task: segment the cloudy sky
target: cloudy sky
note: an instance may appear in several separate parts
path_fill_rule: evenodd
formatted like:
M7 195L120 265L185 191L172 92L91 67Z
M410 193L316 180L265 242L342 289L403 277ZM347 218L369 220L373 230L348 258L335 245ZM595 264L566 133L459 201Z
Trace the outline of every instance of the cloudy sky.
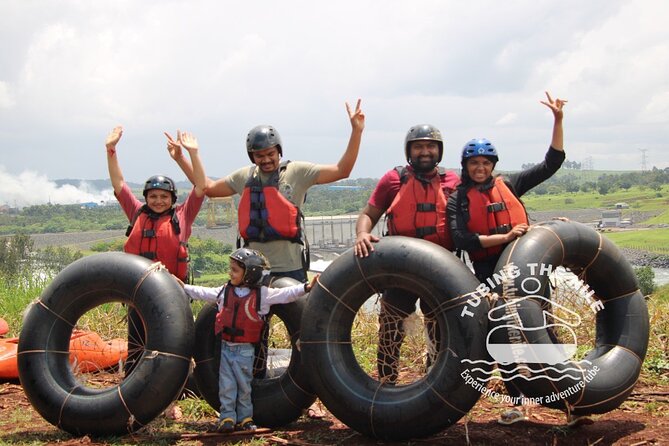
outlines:
M64 1L0 0L0 135L2 142L0 165L0 205L11 200L10 185L26 188L28 183L64 178L107 179L104 139L111 128L120 123L126 129L117 152L127 180L141 182L154 172L184 178L165 150L163 131L189 130L198 137L207 174L218 178L248 163L245 147L246 132L258 123L274 124L283 138L285 158L335 164L343 152L351 129L343 103L361 98L367 120L360 155L351 177L379 177L392 166L403 163L403 139L410 125L427 122L440 128L445 138L444 166L458 166L461 146L472 137L488 137L501 153L500 170L519 169L522 163L540 161L551 138L552 114L540 103L546 90L569 101L565 109L565 139L568 160L591 163L595 169L641 169L643 153L648 167L669 167L669 32L669 2L661 0L471 1L265 1Z

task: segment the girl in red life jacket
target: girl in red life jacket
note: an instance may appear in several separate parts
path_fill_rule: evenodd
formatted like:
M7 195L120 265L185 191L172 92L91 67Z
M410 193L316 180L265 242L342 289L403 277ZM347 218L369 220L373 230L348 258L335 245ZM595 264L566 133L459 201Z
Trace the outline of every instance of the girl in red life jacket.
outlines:
M187 243L192 231L192 225L203 202L206 177L199 155L199 146L196 138L190 133L178 131L176 140L166 133L168 150L173 159L178 160L183 158L182 147L188 151L193 165L193 174L191 180L194 186L184 203L176 205L177 191L174 183L170 178L160 175L152 176L146 181L143 192L144 203L136 198L124 180L117 154L117 145L123 134L123 127L117 126L108 135L106 141L107 164L114 193L130 223L127 233L128 239L124 247L125 252L144 256L154 261L163 263L171 273L183 280L187 280L188 270L188 260ZM129 306L128 317L128 357L125 364L126 376L130 373L142 353L144 344L144 325L133 308Z
M255 346L260 341L263 326L271 305L289 303L309 292L319 278L318 274L309 282L283 288L271 288L262 285L264 278L270 274L270 264L259 251L241 247L230 255L229 282L225 285L215 288L190 285L184 285L185 292L192 298L217 303L219 312L216 317L214 334L222 337L219 373L220 416L215 429L220 432L232 432L235 428L245 430L255 430L251 392Z
M504 247L516 238L526 233L529 228L528 221L524 206L519 198L528 191L552 176L561 166L565 158L563 146L563 106L568 101L557 98L554 101L546 91L548 101L540 102L550 108L554 116L554 123L551 144L543 162L523 171L504 177L493 177L493 170L499 158L495 146L486 139L474 139L465 144L462 153L461 162L462 166L461 183L449 198L447 208L447 216L452 239L456 248L467 251L478 279L482 282L493 274L496 263Z
M551 144L543 162L523 171L504 177L493 177L492 172L498 160L498 153L493 144L486 139L473 139L464 145L461 160L462 167L461 184L449 198L447 208L447 216L452 238L456 248L467 251L479 281L484 282L496 272L495 267L505 246L529 230L529 222L524 206L519 198L528 191L552 176L561 166L565 158L563 143L563 106L568 101L557 98L554 101L546 91L547 101L539 101L550 108L554 116L554 123ZM526 412L520 404L503 413L498 422L506 426L527 419ZM569 415L566 423L570 426L593 423L588 417L576 417ZM522 396L518 390L511 385L506 388L512 398Z
M182 280L186 280L188 263L187 243L192 231L192 225L203 202L206 177L199 155L199 146L196 138L189 133L178 132L176 141L167 133L169 152L174 159L183 157L182 146L189 152L193 166L192 180L194 187L183 204L176 205L177 193L174 181L163 175L152 176L145 183L143 193L145 202L143 203L135 197L125 182L118 160L116 146L123 133L122 127L118 126L107 136L106 147L109 173L114 192L130 223L127 234L128 238L124 248L125 252L141 255L155 261L161 261L170 272Z

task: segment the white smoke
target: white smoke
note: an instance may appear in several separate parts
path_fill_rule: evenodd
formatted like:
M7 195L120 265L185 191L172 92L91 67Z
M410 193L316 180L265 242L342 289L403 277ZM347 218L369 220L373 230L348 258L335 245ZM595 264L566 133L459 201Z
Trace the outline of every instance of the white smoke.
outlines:
M60 186L49 180L47 176L33 171L25 171L18 175L7 173L4 166L0 164L0 206L4 205L21 208L32 205L52 203L57 204L95 203L99 205L116 201L111 187L100 191L84 180L80 181L78 187L67 184Z

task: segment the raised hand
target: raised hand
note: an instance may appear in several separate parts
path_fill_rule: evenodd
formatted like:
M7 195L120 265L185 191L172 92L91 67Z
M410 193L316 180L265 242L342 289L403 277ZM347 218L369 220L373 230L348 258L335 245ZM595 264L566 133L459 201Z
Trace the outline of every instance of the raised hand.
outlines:
M545 93L547 97L548 101L539 101L551 109L556 119L561 119L563 116L563 106L569 101L557 98L553 100L547 90Z
M183 147L190 152L194 150L198 150L199 148L198 142L195 136L188 132L184 132L180 134L180 142Z
M113 156L116 152L116 145L122 136L123 130L122 126L116 126L107 136L105 144L108 155Z
M166 132L163 133L167 138L167 149L170 155L173 160L178 161L182 156L182 151L180 142L181 134L179 130L177 130L177 138L175 141L171 136L171 135Z
M350 105L346 101L346 109L350 119L353 130L354 129L362 131L364 129L365 121L365 116L361 109L361 99L358 99L356 106L354 111L352 111Z

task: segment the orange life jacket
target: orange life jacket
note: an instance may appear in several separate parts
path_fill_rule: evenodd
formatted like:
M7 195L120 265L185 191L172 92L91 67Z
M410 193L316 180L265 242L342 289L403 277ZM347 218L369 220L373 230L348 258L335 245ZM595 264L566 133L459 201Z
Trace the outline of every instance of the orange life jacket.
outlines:
M174 208L167 212L160 215L153 214L145 204L136 214L126 232L128 238L124 246L125 252L139 255L154 261L161 261L169 271L183 281L187 281L189 256L187 243L179 240L180 228Z
M522 223L528 224L528 219L526 211L520 199L515 195L501 177L497 176L489 188L482 191L475 187L471 187L467 192L469 219L467 226L469 231L483 235L506 234L515 226ZM474 261L479 261L500 253L506 245L498 245L493 247L468 251L470 259Z
M259 343L262 330L266 320L257 313L260 307L260 288L252 288L249 294L244 297L238 297L234 292L234 287L229 283L220 291L224 293L224 298L222 308L217 314L215 320L215 334L221 334L222 339L230 342L247 343Z
M440 168L437 174L428 181L417 178L415 174L404 166L397 166L396 169L400 177L400 189L386 212L388 232L391 235L402 235L417 238L422 238L442 246L453 251L454 246L447 228L446 211L448 197L456 184L449 185L445 194L442 188L441 179L446 173L444 169Z
M270 177L268 184L263 185L258 174L258 168L253 169L242 193L238 208L238 223L240 234L247 244L251 241L260 242L275 240L287 240L297 243L302 243L300 220L302 216L300 210L280 193L279 188L280 177L284 172L289 161L282 164Z

